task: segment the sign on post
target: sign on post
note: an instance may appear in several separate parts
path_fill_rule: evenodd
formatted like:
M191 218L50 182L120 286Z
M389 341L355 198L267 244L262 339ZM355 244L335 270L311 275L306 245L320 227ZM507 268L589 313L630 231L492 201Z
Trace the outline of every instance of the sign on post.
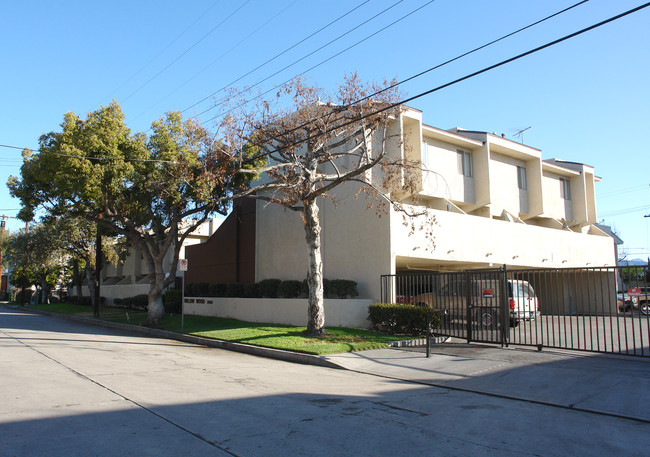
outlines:
M182 271L188 271L188 260L186 259L179 259L179 270Z

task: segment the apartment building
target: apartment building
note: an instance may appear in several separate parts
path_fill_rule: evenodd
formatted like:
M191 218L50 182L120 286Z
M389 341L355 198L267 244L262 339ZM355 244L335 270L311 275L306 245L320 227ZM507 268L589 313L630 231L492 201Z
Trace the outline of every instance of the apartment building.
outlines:
M615 265L613 238L596 226L595 183L599 181L592 166L556 159L543 160L541 151L495 134L458 128L443 130L422 123L422 112L407 108L394 123L402 140L393 147L389 154L422 163L421 169L404 171L416 185L417 199L412 200L411 195L392 188L391 196L417 212L425 212L427 216L415 221L415 232L403 213L392 208L383 212L368 208L368 200L356 197L358 185L346 184L336 188L336 203L327 198L319 201L322 230L322 248L325 277L357 280L361 298L378 299L380 294L380 275L411 271L458 271L507 265L514 268L553 268ZM308 262L303 225L300 215L278 206L258 201L242 203L246 231L238 227L236 242L230 242L217 232L221 241L187 249L190 262L188 281L226 282L219 272L226 264L237 269L239 277L257 281L268 278L302 280L306 275ZM224 224L231 232L242 224L241 211L234 212ZM382 185L380 172L376 171L367 175L377 185ZM201 258L201 271L192 269L194 255ZM234 245L246 247L246 256L239 256L233 249Z

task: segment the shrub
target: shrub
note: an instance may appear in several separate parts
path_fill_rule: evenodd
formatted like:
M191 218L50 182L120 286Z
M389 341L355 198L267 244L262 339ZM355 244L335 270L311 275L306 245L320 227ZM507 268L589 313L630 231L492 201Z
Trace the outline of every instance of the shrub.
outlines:
M257 298L261 297L259 284L255 283L253 284L243 284L243 297L252 298Z
M193 296L202 297L206 297L210 295L210 284L206 282L201 282L193 284L193 291L195 295Z
M264 279L258 283L259 287L260 295L265 298L276 298L278 295L278 288L282 280L276 279Z
M238 282L234 282L232 283L227 285L226 288L226 297L243 297L244 295L244 286L242 283Z
M339 298L350 298L358 296L357 283L351 280L336 279L329 281L329 295L336 296Z
M124 306L124 299L120 298L114 298L113 301L113 305L119 307Z
M163 296L163 302L164 308L166 313L181 313L181 303L182 297L181 290L166 290Z
M140 294L132 297L124 298L122 301L123 305L130 309L138 309L147 310L148 304L148 295L144 294Z
M277 292L280 297L287 298L296 298L301 294L302 290L302 282L295 280L287 280L285 281L281 281L278 287Z
M209 287L209 296L214 297L223 297L227 296L227 285L223 283L217 283L215 284L210 284Z
M427 317L431 313L431 329L439 327L440 322L439 315L426 307L412 305L388 303L373 303L369 308L369 318L374 329L392 334L422 335L427 333Z
M324 297L327 298L332 298L333 296L333 292L331 286L331 281L328 279L324 278L323 281Z

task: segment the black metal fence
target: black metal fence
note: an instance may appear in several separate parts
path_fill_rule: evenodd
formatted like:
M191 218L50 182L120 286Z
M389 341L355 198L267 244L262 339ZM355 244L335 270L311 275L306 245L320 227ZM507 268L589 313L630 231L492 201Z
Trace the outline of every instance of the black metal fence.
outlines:
M612 267L510 270L506 268L446 273L425 272L381 276L382 301L427 306L441 315L441 325L434 333L473 341L565 349L646 356L650 356L650 272L647 266L637 267Z

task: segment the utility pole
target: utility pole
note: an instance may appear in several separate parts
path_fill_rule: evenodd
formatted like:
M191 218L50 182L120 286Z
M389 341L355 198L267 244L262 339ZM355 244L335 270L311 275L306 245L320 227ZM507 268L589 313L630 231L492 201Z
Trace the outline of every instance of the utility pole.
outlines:
M96 254L95 289L94 312L94 318L100 318L100 286L101 282L100 275L101 271L102 253L102 246L101 248L102 239L100 231L101 227L98 221L96 231ZM99 216L101 220L101 213Z
M2 219L0 222L0 292L2 296L1 298L5 300L5 295L7 291L8 277L7 281L3 281L2 275L3 271L2 261L3 261L4 232L6 224L6 216L2 215Z

